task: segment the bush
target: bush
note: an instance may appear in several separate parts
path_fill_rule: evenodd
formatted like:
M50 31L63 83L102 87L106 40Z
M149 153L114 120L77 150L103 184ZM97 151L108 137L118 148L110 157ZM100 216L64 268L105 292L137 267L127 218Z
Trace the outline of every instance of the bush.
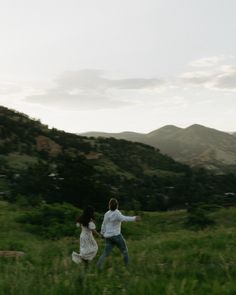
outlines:
M203 204L198 206L190 208L188 211L186 222L187 227L189 227L197 230L206 228L207 227L215 224L215 221L209 216L209 212L216 209L213 205L212 207L205 204Z
M56 239L66 236L71 236L75 235L76 231L75 223L79 210L75 207L67 203L59 204L44 204L30 212L31 213L26 213L17 219L18 222L25 224L25 229L33 233L41 236L45 238Z
M38 205L42 204L42 196L40 195L28 195L16 194L18 195L14 198L17 205L21 206L19 207L23 207L40 206Z

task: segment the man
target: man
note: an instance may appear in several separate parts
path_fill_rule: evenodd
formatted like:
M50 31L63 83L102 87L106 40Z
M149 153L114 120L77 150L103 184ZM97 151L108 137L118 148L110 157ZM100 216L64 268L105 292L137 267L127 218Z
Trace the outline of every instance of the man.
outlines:
M126 245L125 241L121 233L121 223L124 221L139 221L141 218L138 216L126 216L122 215L120 211L118 209L118 202L116 199L112 198L109 202L109 209L110 210L105 213L101 229L101 233L102 235L105 239L106 245L105 243L105 248L103 253L100 257L97 263L98 268L102 268L104 263L107 256L109 256L114 246L117 246L118 248L121 252L122 253L125 265L127 265L129 260L128 253L128 249Z

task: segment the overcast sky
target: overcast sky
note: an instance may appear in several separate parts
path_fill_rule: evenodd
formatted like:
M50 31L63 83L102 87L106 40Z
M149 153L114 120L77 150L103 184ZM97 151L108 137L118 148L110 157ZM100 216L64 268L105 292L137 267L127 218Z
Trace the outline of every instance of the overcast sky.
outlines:
M168 124L186 127L195 123L227 131L236 131L236 4L236 0L39 0L0 0L0 104L17 110L39 119L44 123L57 128L72 132L99 131L117 132L126 130L141 132L148 132Z

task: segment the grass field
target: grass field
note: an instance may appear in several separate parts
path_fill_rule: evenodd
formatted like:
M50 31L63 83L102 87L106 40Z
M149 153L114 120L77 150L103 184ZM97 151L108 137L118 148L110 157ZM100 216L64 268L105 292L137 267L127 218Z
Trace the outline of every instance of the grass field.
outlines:
M93 295L124 294L135 295L144 294L177 295L190 294L203 295L236 295L236 208L221 209L211 213L212 217L216 221L215 225L204 230L198 231L188 230L184 224L186 216L186 211L177 211L162 213L143 213L142 222L123 224L123 233L126 238L129 249L130 259L130 266L126 269L123 265L119 252L114 251L113 255L109 258L103 271L99 273L96 268L96 259L87 268L82 265L76 265L71 260L71 251L79 249L79 231L77 237L54 240L41 239L38 235L29 233L24 230L24 225L17 223L16 219L24 210L5 202L0 202L0 250L16 250L23 251L27 254L21 259L0 257L0 295ZM104 244L103 240L99 240L99 255L103 249Z

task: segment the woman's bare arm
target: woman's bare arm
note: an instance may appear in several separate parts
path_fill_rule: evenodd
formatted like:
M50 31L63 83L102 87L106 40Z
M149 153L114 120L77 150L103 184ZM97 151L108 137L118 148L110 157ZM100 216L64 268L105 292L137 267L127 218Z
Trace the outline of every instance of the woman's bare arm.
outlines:
M96 237L100 237L101 239L102 236L99 232L98 233L96 229L93 229L92 232Z

